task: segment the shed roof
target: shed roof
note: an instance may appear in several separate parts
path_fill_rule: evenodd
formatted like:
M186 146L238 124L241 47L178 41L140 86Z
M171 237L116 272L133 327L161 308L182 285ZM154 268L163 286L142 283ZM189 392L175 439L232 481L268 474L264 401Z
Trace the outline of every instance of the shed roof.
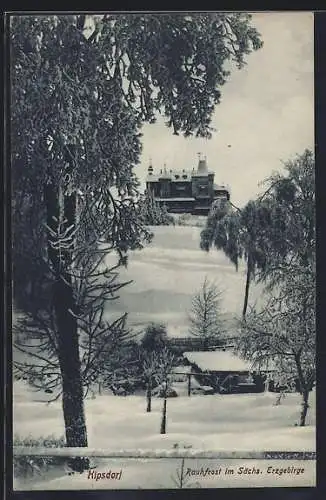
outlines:
M203 371L215 371L238 372L250 371L255 370L253 363L242 359L230 351L216 350L218 351L199 351L185 352L184 357L191 363L195 364Z

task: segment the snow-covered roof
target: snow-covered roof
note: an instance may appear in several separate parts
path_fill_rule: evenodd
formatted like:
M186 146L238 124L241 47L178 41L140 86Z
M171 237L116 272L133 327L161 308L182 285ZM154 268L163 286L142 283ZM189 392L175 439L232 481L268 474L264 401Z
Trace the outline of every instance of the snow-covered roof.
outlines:
M148 174L146 178L146 182L150 182L148 183L155 182L159 182L161 176L152 174Z
M192 178L203 177L208 177L208 175L215 175L214 171L203 170L199 171L193 170L183 170L171 169L169 170L162 170L158 173L154 173L154 171L150 171L146 177L146 182L157 182L161 179L168 179L174 182L191 182ZM223 185L224 186L217 186L223 189L228 189L228 187Z
M154 197L154 200L157 201L167 202L180 201L195 201L195 198L191 197L170 197L164 198L158 197Z
M194 363L203 371L249 371L252 369L252 363L247 361L243 360L229 351L224 351L220 350L222 351L217 351L185 352L184 356L190 363Z
M195 364L203 371L228 371L232 372L257 371L271 372L276 370L275 362L271 359L260 364L261 365L256 364L252 361L246 361L239 357L229 350L218 350L216 351L196 351L186 352L182 355L190 362Z
M173 368L173 373L190 373L191 371L191 366L185 366L181 365Z
M216 173L212 171L202 171L198 172L195 171L191 173L192 177L208 177L208 175L213 175Z
M230 186L225 184L215 184L214 182L213 188L214 186L214 190L223 190L230 191Z

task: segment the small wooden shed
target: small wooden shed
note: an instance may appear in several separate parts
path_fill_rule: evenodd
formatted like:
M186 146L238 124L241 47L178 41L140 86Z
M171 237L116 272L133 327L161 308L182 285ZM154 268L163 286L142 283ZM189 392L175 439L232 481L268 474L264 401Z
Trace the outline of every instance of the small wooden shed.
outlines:
M253 367L251 362L242 359L229 350L217 350L215 351L197 352L193 351L184 353L184 357L192 368L192 373L196 380L202 384L212 386L217 393L237 393L260 392L265 391L266 372L271 370L264 370L264 373L258 373Z

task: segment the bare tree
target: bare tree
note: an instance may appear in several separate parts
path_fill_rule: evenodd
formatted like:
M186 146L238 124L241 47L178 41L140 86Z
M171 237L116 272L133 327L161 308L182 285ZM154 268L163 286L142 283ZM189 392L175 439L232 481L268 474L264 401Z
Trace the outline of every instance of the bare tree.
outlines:
M126 342L130 341L131 335L126 326L127 314L123 315L110 322L104 319L104 313L110 302L118 299L118 291L131 282L118 282L118 271L121 261L110 267L105 266L106 248L99 249L97 245L79 243L74 249L72 258L76 266L70 271L70 278L75 290L75 308L68 313L77 321L79 341L81 382L84 389L84 398L93 385L117 376L117 372L126 371L129 365L128 359L123 363L119 363L121 349ZM57 400L62 394L62 380L58 342L58 329L51 301L46 309L40 310L37 306L27 314L21 315L15 323L13 328L15 336L14 342L15 356L14 363L15 375L26 379L36 388L51 394L49 401ZM64 266L64 253L69 250L69 240L65 231L61 231L59 235L52 233L52 242L61 258L61 265Z
M224 326L221 317L221 301L222 293L214 282L210 282L205 276L205 279L200 290L194 295L189 315L190 329L190 333L194 336L202 338L205 347L208 347L210 339L218 339L224 331Z
M151 413L151 405L152 395L153 383L155 379L155 375L157 370L157 351L152 351L150 352L145 352L142 366L143 368L143 374L145 379L146 385L146 396L147 404L146 411Z
M155 376L157 381L162 387L163 402L161 423L160 432L162 434L166 434L167 408L167 402L168 392L171 387L172 379L172 374L173 368L175 364L175 358L173 354L166 346L161 351L155 353L156 361L156 365Z

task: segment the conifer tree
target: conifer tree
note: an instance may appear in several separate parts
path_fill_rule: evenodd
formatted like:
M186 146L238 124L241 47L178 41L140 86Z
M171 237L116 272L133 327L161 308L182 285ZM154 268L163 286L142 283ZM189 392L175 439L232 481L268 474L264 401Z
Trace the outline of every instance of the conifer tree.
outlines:
M89 247L96 256L96 245L107 244L107 251L117 252L120 262L125 262L127 250L140 248L149 235L144 229L137 208L138 183L134 171L141 154L141 127L144 122L154 122L157 111L161 111L175 134L211 137L210 121L214 108L220 101L220 88L227 80L226 62L232 60L241 68L248 53L261 47L262 43L247 14L235 13L191 14L108 14L96 16L82 14L12 16L10 29L11 73L11 145L13 196L13 262L14 298L17 308L26 312L51 310L57 333L57 348L63 392L63 410L67 446L88 446L84 412L78 328L79 313L76 301L75 277L80 275L74 258L80 244L84 252ZM87 223L77 224L85 218Z
M221 303L222 293L214 282L210 282L206 277L200 290L193 296L191 308L189 313L190 331L191 335L201 338L205 347L209 347L209 342L213 339L218 342L224 332L224 326L221 317Z
M140 217L145 225L155 226L158 225L172 225L174 222L173 216L169 214L165 205L160 203L155 200L153 195L151 192L147 192L140 198L139 205Z

